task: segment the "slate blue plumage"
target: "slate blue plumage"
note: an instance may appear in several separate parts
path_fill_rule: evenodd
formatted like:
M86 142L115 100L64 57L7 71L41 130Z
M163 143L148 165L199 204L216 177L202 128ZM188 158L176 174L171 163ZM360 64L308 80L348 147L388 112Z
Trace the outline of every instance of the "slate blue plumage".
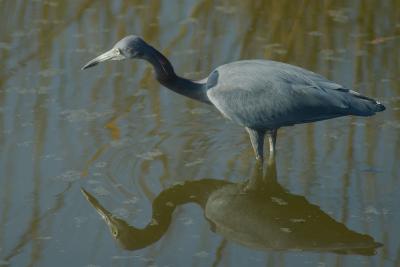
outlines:
M106 60L119 60L129 58L144 59L153 65L157 80L166 87L178 93L202 102L214 105L225 117L245 127L249 134L257 159L262 161L264 137L268 135L270 146L270 158L274 155L277 130L281 127L323 120L347 115L370 116L386 109L381 103L335 83L318 74L296 66L268 60L242 60L219 66L206 78L200 81L193 81L177 76L170 62L162 54L139 37L131 35L124 38L115 44L112 49L87 63L82 69L86 69Z

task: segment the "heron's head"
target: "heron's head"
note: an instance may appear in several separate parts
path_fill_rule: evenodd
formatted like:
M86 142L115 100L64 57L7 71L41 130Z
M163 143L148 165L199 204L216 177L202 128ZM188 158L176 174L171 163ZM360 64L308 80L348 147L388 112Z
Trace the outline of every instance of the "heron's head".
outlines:
M92 67L102 62L109 60L117 60L138 58L142 58L145 54L146 50L149 46L143 39L139 37L134 35L130 35L125 37L116 43L113 48L106 52L93 59L83 66L82 70Z
M113 238L117 241L120 246L126 249L131 250L135 250L143 248L154 242L160 238L152 238L152 233L129 225L126 221L115 216L100 204L100 203L93 195L88 192L83 188L80 189L82 193L91 205L100 215L103 219L107 225ZM156 230L155 234L159 233Z

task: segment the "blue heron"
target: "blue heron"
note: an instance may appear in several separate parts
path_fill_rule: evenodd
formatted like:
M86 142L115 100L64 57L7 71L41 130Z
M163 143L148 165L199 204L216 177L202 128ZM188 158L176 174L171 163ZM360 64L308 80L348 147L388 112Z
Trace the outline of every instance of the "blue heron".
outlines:
M156 49L144 41L141 37L130 35L117 42L112 49L89 61L82 69L87 69L107 60L140 59L148 61L154 67L156 79L164 86L175 92L207 104L213 105L227 118L246 128L258 162L263 162L263 148L265 135L269 138L270 158L274 159L277 130L281 127L324 120L348 115L365 116L370 116L378 112L385 110L385 106L379 102L329 80L322 76L311 71L292 65L269 60L242 60L222 65L213 70L207 78L197 81L186 79L177 75L168 59Z

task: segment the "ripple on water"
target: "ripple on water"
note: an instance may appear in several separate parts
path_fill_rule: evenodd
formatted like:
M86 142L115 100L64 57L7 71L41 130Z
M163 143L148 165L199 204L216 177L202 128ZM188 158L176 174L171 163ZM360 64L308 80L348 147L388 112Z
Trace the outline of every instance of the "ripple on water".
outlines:
M32 88L20 87L10 87L6 89L7 94L8 93L12 93L15 92L15 93L23 95L28 94L47 94L50 89L50 87L48 86L40 86Z
M39 76L44 77L51 77L58 76L64 73L63 72L61 69L49 68L50 69L45 69L41 71L38 72Z
M95 120L96 119L111 115L114 112L109 110L108 111L96 112L88 112L87 110L83 109L77 109L75 110L65 110L61 112L61 116L65 116L66 120L70 121L71 122L78 122Z
M386 120L386 121L382 123L382 127L387 128L385 127L396 129L400 129L400 123L394 120Z
M9 43L1 42L0 43L0 49L6 50L10 50L11 49L11 45Z
M135 196L136 197L132 197L122 202L123 204L127 204L132 205L137 203L139 199L139 198Z
M119 147L127 145L131 140L128 138L120 138L122 139L114 140L113 140L110 142L110 146L113 147Z
M205 114L210 112L210 110L203 108L194 108L190 110L190 113L195 114Z
M100 185L96 186L93 190L93 192L98 196L106 196L110 195L110 192L104 187Z
M10 264L10 262L4 260L0 260L0 266L9 266Z
M74 217L75 226L78 228L88 220L88 218L83 216L78 216L80 217Z
M130 213L129 213L127 209L123 208L117 208L112 211L112 214L120 218L126 219L128 218Z
M344 60L342 56L345 51L340 49L341 50L323 49L320 52L320 54L323 60L330 61L342 61Z

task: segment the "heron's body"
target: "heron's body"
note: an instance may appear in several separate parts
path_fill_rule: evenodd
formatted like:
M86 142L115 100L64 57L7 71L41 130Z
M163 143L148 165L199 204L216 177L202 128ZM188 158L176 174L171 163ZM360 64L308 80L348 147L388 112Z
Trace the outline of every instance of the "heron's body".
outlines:
M257 130L270 130L301 123L317 121L347 115L371 116L378 111L380 106L376 101L363 97L356 93L326 79L322 76L299 67L279 62L264 60L245 60L231 63L219 67L211 73L207 81L207 95L211 102L228 118L245 127Z
M161 84L178 93L203 102L214 105L225 117L245 127L249 134L257 158L263 160L263 143L265 134L269 136L271 154L273 157L277 129L286 126L323 120L347 115L370 116L385 109L382 104L374 100L326 79L320 75L302 68L284 63L266 60L248 60L238 61L223 65L215 69L207 78L200 81L191 81L176 75L171 64L162 54L138 37L134 36L128 36L117 43L112 50L89 62L84 68L91 67L113 55L110 59L133 58L138 58L146 60L152 64L156 73L156 77Z

